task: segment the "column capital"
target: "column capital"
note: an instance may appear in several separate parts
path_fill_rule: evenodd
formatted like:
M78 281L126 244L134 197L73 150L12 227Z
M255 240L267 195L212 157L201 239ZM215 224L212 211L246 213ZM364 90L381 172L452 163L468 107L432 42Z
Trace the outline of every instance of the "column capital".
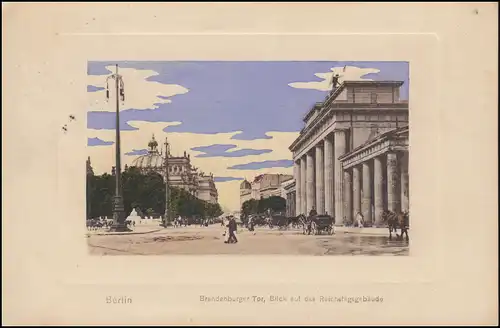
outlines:
M318 141L312 148L323 148L324 146L324 139L322 139Z
M404 151L397 149L395 149L391 147L389 147L389 148L385 153L385 155L398 155L403 153Z

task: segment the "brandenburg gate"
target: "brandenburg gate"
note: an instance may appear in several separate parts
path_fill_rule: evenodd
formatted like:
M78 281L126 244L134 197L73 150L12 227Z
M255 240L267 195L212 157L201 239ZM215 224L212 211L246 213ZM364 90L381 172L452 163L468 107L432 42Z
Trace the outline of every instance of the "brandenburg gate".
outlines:
M289 148L293 155L296 186L296 215L303 214L307 215L313 207L320 214L328 214L334 216L336 226L351 222L358 213L362 214L366 224L381 225L383 210L400 211L409 211L408 151L409 147L408 102L399 98L402 81L345 81L337 88L333 89L324 102L316 103L304 117L305 125L299 136Z

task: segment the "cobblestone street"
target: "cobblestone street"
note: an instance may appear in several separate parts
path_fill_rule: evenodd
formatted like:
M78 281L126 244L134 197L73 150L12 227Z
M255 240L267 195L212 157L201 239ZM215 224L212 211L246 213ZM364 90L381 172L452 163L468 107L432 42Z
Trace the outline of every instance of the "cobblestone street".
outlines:
M239 242L235 244L225 244L223 235L224 229L218 225L212 225L208 227L191 226L178 228L170 227L166 229L155 226L150 227L150 233L122 235L104 235L90 234L88 238L90 253L96 255L158 255L175 254L214 255L218 254L267 255L275 254L290 255L385 255L394 256L409 255L409 243L405 241L398 241L393 235L393 240L389 240L387 229L378 229L378 234L362 233L346 233L340 229L333 235L303 235L301 230L296 229L284 231L264 227L256 228L253 233L244 228L240 228L236 236ZM136 232L144 231L148 228L144 227L136 227Z

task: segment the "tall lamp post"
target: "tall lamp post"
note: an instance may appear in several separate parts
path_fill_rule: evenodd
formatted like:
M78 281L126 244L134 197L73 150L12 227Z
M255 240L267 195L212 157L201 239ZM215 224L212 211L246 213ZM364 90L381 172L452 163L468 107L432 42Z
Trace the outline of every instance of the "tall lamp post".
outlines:
M115 195L113 199L113 223L110 230L120 232L127 231L131 231L127 226L125 222L125 212L121 184L121 169L120 146L120 131L119 108L120 99L124 102L124 84L122 76L118 74L118 66L116 63L116 73L108 76L106 80L106 97L109 101L109 80L111 79L115 81L116 98L116 129L115 154L116 158L115 175Z
M170 151L170 146L168 142L168 138L165 138L165 157L164 161L165 171L165 207L164 220L163 224L165 228L167 227L170 220L170 213L169 208L170 203L169 198L170 198L169 181L169 167L168 163Z

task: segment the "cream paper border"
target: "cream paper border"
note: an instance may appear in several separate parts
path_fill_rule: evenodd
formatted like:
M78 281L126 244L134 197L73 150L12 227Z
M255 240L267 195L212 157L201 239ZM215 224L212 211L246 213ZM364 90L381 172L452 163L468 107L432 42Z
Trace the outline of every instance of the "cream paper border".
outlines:
M497 324L497 256L496 173L496 4L221 4L139 4L9 4L3 11L3 181L3 323L18 324L314 324ZM410 205L412 213L411 249L409 257L200 256L129 256L98 257L89 255L84 235L85 197L86 121L87 60L331 60L410 61ZM267 303L200 303L199 295L218 296L265 297ZM382 297L383 303L341 303L319 302L319 296ZM301 303L269 303L270 296L302 296ZM106 304L107 296L132 298L132 304ZM70 113L77 116L66 135L60 130ZM315 302L305 302L305 297L315 297Z

